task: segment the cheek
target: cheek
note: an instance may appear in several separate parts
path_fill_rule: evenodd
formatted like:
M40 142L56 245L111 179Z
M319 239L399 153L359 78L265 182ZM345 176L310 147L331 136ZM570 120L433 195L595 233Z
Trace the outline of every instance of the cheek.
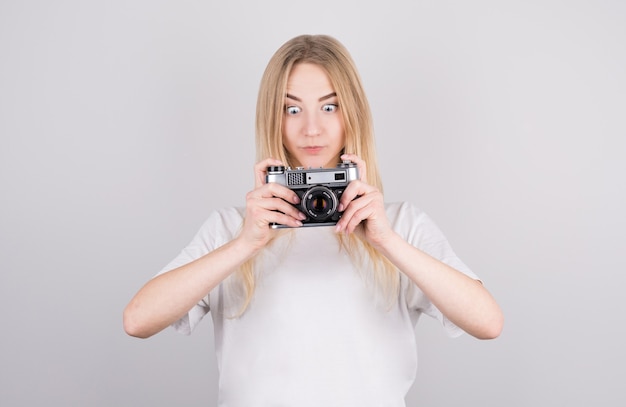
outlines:
M338 142L344 143L345 139L345 129L342 121L338 119L333 125L333 134L338 140Z
M285 146L289 145L290 144L293 137L293 129L286 123L283 124L282 133L282 141Z

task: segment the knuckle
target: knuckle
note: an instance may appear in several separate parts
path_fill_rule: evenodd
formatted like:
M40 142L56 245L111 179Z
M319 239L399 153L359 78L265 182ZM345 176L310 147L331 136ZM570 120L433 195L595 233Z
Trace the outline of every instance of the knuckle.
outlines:
M249 212L251 213L249 214L253 216L251 217L257 218L259 217L262 211L260 208L256 207L251 207Z
M266 190L273 196L276 194L276 183L271 182L263 185L263 188Z

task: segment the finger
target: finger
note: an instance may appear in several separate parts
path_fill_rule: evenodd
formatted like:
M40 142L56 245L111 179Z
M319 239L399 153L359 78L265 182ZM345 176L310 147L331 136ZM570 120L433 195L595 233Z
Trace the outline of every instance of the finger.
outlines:
M283 166L284 164L279 160L271 158L266 159L261 161L255 164L254 168L255 180L255 188L256 188L266 183L266 175L267 167L272 166Z
M272 198L268 205L267 209L271 210L273 212L277 211L293 219L301 221L306 219L306 215L299 209L299 205L292 205L282 199L278 198Z
M281 198L270 196L272 197L255 196L255 191L253 191L247 195L247 208L249 214L266 222L275 222L275 220L269 220L274 218L278 211L281 215L281 220L283 215L289 217L292 224L294 220L298 221L306 219L306 216L294 205L293 205Z
M370 192L361 196L357 199L350 201L336 227L336 231L339 232L343 230L347 233L352 233L361 222L365 220L370 221L376 221L385 217L385 209L383 195L377 189L373 188Z
M284 225L292 227L298 227L302 226L302 221L296 214L296 217L284 213L277 210L272 210L258 206L248 209L247 215L251 222L252 222L261 228L265 228L272 223ZM287 211L289 210L285 209L283 210ZM301 213L297 212L295 213L299 214Z
M336 228L338 232L342 230L348 233L352 233L359 223L368 218L372 212L373 197L367 195L351 202L343 213L341 218Z
M345 210L353 201L359 197L378 191L378 189L363 182L358 180L349 183L348 185L342 194L338 208L340 212Z
M359 157L359 156L352 154L344 154L339 157L343 160L348 160L356 164L358 169L359 175L359 179L362 181L367 183L367 167L366 162Z
M346 234L350 234L354 232L358 226L360 224L364 221L370 218L372 214L372 208L368 207L364 207L353 214L350 218L349 222L345 226L345 230L344 228Z
M282 199L293 204L299 204L300 200L299 196L291 189L283 185L276 183L268 183L267 187L271 194L275 197L281 198Z
M275 197L280 198L286 201L295 205L300 203L300 198L294 191L287 187L277 183L270 182L259 187L252 191L248 194L247 198L254 198L258 199L263 198L271 198Z
M270 223L288 226L294 228L303 226L302 220L294 218L291 216L278 212L272 212L271 221Z

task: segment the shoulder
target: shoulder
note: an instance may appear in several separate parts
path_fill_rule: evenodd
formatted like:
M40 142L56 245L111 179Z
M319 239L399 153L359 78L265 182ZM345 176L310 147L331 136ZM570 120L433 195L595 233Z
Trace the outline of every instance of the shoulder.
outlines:
M422 210L414 204L409 202L385 203L386 213L393 230L406 240L414 244L419 245L434 243L441 241L445 239L441 231L430 217Z
M230 228L235 227L239 227L244 217L245 209L237 207L225 207L216 210L212 212L207 220L207 222L224 225L224 227Z
M201 227L198 233L198 235L203 237L206 240L213 240L218 244L231 240L240 231L244 216L244 209L236 207L225 207L214 211L210 214Z
M405 201L385 203L385 208L387 215L392 223L399 218L418 218L426 214L413 203Z
M412 203L405 201L401 202L386 203L385 208L387 216L393 228L397 231L408 228L414 228L429 222L430 220L425 212Z
M423 251L431 256L476 279L478 278L456 255L447 239L441 230L433 220L423 211L413 204L406 202L399 202L386 204L386 211L389 220L395 232L412 245Z

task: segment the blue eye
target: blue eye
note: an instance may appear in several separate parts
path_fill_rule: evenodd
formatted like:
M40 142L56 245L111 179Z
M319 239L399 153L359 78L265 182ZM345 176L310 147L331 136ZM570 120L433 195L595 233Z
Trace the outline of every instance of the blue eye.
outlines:
M286 106L285 108L285 112L290 115L294 115L300 112L301 112L301 108L297 106Z
M322 106L322 111L327 112L334 112L338 109L338 105L336 104L326 104Z

